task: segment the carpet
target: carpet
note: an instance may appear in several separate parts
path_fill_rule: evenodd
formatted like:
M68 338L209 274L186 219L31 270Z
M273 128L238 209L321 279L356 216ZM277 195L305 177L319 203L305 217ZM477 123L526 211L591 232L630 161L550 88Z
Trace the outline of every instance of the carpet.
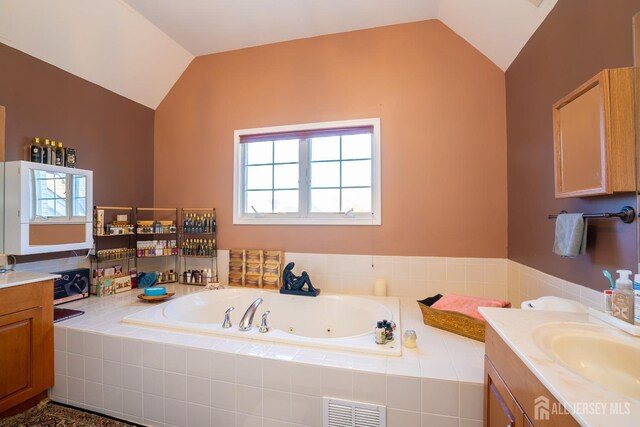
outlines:
M0 419L0 426L5 427L30 427L34 426L43 427L127 427L138 426L135 424L131 424L124 421L71 407L45 399L37 405L24 412L8 418Z

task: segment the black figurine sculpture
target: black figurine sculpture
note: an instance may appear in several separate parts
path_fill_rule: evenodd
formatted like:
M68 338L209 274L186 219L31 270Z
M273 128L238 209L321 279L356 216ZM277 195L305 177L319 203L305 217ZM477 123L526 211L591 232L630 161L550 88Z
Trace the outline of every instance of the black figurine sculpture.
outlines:
M296 276L292 271L295 265L295 262L290 262L285 266L283 273L283 283L279 293L286 294L290 294L308 296L316 296L320 293L320 289L314 288L306 271L303 271L301 276ZM304 288L306 284L307 289Z

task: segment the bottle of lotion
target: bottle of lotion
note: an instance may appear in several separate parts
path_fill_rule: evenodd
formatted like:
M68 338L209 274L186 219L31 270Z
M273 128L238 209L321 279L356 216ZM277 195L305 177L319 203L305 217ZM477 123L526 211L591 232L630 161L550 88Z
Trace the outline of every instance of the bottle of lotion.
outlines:
M613 316L620 319L633 324L634 320L634 307L633 286L630 277L632 272L628 270L617 270L617 272L620 276L616 281L615 289L613 293L612 302Z

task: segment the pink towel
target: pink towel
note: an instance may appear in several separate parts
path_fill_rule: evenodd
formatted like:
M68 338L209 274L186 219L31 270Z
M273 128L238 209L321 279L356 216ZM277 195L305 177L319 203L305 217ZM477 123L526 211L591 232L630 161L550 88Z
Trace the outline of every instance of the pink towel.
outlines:
M479 297L475 297L453 294L446 294L430 307L435 309L442 310L453 311L458 312L479 320L484 321L484 319L478 311L478 307L492 307L507 308L511 307L511 303L507 301Z

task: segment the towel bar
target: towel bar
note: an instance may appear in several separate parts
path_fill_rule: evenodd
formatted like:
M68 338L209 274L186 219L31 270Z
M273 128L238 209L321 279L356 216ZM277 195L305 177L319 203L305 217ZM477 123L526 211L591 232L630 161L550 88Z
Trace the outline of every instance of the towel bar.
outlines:
M583 214L583 218L587 219L598 218L612 218L614 217L619 218L625 223L631 223L635 220L636 213L633 207L629 206L624 206L620 212L614 213L601 213L587 214ZM555 219L559 215L548 215L548 219ZM564 210L560 212L561 214L568 213Z

